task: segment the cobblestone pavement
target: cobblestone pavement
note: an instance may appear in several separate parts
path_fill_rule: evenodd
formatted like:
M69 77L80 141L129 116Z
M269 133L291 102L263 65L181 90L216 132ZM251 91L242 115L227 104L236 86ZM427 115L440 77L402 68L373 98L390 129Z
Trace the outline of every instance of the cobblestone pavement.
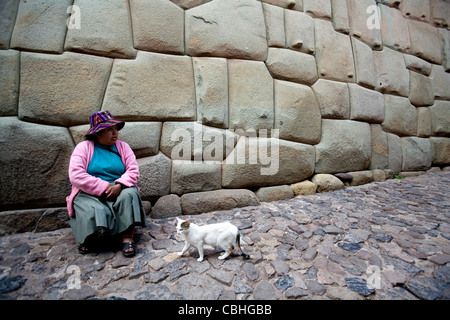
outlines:
M299 197L289 200L262 204L258 206L192 216L192 220L197 224L218 222L228 220L240 227L245 243L242 248L252 256L248 261L236 254L224 261L218 259L219 249L205 249L206 256L203 262L197 262L197 249L192 249L181 258L176 254L183 248L183 241L175 232L175 219L152 220L146 228L137 229L138 253L134 258L126 258L116 249L95 254L80 255L70 229L44 233L25 233L0 238L0 299L237 299L450 299L450 172L439 172L398 180L393 180L356 187L349 187L342 191Z

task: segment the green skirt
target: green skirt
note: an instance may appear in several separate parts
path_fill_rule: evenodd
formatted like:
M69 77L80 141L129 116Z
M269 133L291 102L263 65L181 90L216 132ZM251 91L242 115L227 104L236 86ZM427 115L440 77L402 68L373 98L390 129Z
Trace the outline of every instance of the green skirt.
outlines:
M146 227L146 217L144 208L137 187L132 187L123 189L117 198L113 201L106 200L80 191L73 201L75 216L70 218L70 224L74 235L78 243L84 243L87 237L96 233L113 236L123 232L133 225Z

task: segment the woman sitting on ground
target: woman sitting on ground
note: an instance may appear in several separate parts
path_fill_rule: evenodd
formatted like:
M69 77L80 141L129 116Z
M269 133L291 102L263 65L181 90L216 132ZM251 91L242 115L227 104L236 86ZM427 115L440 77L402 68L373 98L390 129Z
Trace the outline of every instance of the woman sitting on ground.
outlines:
M122 253L127 257L135 256L136 248L133 238L135 225L146 226L146 220L145 211L136 185L139 177L139 170L134 153L128 144L118 139L118 131L124 127L125 123L114 119L109 111L102 111L90 115L90 127L85 136L87 140L78 144L71 155L69 167L69 178L72 185L72 192L67 198L68 209L71 227L77 242L81 244L78 248L79 252L83 254L94 251L99 239L107 239L111 236L120 235L122 242Z

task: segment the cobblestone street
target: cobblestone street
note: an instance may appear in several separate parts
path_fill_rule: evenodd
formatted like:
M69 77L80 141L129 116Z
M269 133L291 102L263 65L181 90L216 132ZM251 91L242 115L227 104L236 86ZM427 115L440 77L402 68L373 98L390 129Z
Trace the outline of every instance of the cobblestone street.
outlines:
M262 204L258 206L204 214L190 217L196 224L230 221L239 227L244 236L243 250L252 256L247 261L236 254L223 261L218 259L220 250L212 248L205 250L205 260L197 263L198 251L192 248L180 258L177 254L185 243L175 230L175 219L151 220L146 228L137 229L138 252L134 258L125 258L117 248L94 254L80 255L70 228L51 232L17 234L0 238L0 299L43 299L50 300L73 299L205 299L256 300L295 299L450 299L450 172L438 172L397 180L373 183L330 193L299 197L289 200Z

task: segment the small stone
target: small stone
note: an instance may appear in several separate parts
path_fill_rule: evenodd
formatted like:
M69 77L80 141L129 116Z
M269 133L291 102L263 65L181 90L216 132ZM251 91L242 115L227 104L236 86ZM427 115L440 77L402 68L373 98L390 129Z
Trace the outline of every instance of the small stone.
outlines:
M407 274L405 271L401 270L388 270L383 273L383 274L389 282L390 283L394 286L400 285L405 283L407 280Z
M216 269L212 269L208 271L206 273L214 279L225 285L230 286L232 282L234 275L233 273L227 272L223 270Z
M89 298L93 297L97 295L97 292L88 285L86 285L82 284L80 289L71 289L66 292L64 296L66 300L85 300Z
M434 274L433 275L437 280L449 283L450 281L450 266L445 266L441 267L432 273Z
M434 263L441 265L445 265L446 263L450 262L450 255L444 254L438 254L428 259Z
M372 233L371 237L380 242L387 243L392 241L393 237L390 235L385 234L377 232L373 232L375 233Z
M272 261L271 263L275 271L278 275L284 275L288 273L290 268L288 264L286 262L282 261Z
M302 257L303 257L304 260L310 261L314 259L316 257L317 253L317 249L313 247L309 247L304 253Z
M254 293L254 298L257 300L276 300L280 299L280 296L275 289L268 281L264 280L263 279L256 287Z
M346 233L343 240L349 243L357 244L358 243L362 243L365 241L356 235L350 233Z
M1 279L0 282L0 293L7 293L16 290L20 288L24 285L27 280L27 279L22 276L18 275L19 276L14 276L12 277L8 276Z
M438 281L432 278L412 278L406 285L407 289L419 298L427 300L435 300L440 298L443 294L442 286L440 285Z
M286 291L286 290L294 285L294 280L288 275L284 275L280 277L275 283L276 288L280 290L282 292Z
M305 282L308 289L311 293L319 295L323 295L326 291L326 287L318 282L313 280L308 280Z
M364 279L358 278L354 277L356 278L346 278L346 282L348 287L351 291L354 291L364 296L368 296L374 293L375 293L375 289L369 287L366 280Z
M339 228L335 226L331 225L328 225L323 228L323 231L328 234L339 234L344 232Z
M362 245L358 243L349 243L341 242L337 244L339 245L338 246L345 250L353 252L355 252L359 251L362 247Z
M253 291L250 285L247 284L239 280L235 280L234 285L235 287L234 292L235 294L239 294L252 293Z
M348 182L348 183L352 182L353 176L351 174L345 173L336 173L338 174L333 174L343 182Z
M291 287L285 291L285 295L287 299L291 298L294 299L308 295L308 292L298 287Z

